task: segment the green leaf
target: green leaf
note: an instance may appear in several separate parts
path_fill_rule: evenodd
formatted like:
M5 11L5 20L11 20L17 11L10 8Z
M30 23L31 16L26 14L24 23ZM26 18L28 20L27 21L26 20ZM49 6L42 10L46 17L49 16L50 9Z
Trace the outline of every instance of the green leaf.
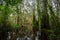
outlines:
M4 10L5 6L1 5L0 6L0 10Z

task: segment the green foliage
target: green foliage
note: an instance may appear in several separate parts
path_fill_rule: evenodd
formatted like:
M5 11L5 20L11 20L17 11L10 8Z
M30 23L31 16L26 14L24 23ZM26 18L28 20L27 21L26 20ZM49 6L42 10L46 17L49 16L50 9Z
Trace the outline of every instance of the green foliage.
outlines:
M22 4L23 7L21 7L21 5L20 5L23 2L23 0L4 0L0 2L0 30L3 30L3 31L8 31L13 29L13 30L18 30L19 29L20 32L20 29L23 29L24 28L24 30L23 31L25 32L25 30L28 30L28 28L30 28L32 26L32 29L34 29L32 31L36 32L37 31L40 30L41 31L42 30L42 36L44 34L45 35L46 33L47 37L49 37L50 38L50 40L55 40L56 37L59 37L60 38L60 19L59 19L59 15L58 15L59 13L58 12L59 11L57 7L55 7L55 10L53 10L53 3L55 4L54 2L52 2L53 0L43 0L43 1L42 0L36 0L37 2L36 3L38 4L36 6L37 7L35 11L35 6L33 6L33 7L31 6L32 7L31 9L33 13L32 14L33 15L33 18L32 18L32 16L30 16L30 14L28 12L26 12L28 15L25 15L24 11L25 12L25 9L23 7L25 7L25 4ZM35 15L35 13L37 11L37 13L38 15ZM24 9L23 12L21 12L22 11L22 9ZM30 4L27 5L30 7ZM36 16L38 16L36 20ZM21 28L23 24L23 28ZM19 7L21 7L20 10ZM29 23L29 21L32 21ZM42 1L42 3L40 1ZM3 2L5 2L5 4ZM42 8L41 6L43 6ZM32 9L34 7L34 9ZM33 19L33 20L30 20ZM46 36L43 36L46 37ZM50 1L52 1L50 2ZM25 18L27 18L25 19ZM39 19L37 20L37 19ZM25 26L25 25L27 25ZM27 27L29 27L27 28ZM27 33L26 34L27 35ZM33 3L32 3L33 4ZM41 4L40 4L41 3ZM27 7L26 7L27 8ZM11 15L12 14L12 15ZM31 18L31 19L30 18ZM26 28L25 27L26 27ZM30 30L31 31L31 30ZM44 40L45 40L45 39Z
M4 0L5 2L11 5L15 5L19 3L22 3L22 0Z
M49 36L50 40L54 40L56 36L57 35L51 34Z
M3 10L4 10L5 6L1 5L0 6L0 11Z

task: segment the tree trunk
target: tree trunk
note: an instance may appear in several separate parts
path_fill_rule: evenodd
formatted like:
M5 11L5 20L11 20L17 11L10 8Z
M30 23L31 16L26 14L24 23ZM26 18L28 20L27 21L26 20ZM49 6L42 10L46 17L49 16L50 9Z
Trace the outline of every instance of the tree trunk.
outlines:
M44 5L43 9L43 13L41 23L41 40L50 40L48 38L48 34L47 30L50 28L49 23L49 16L47 12L48 12L47 9L47 4L48 4L47 0L43 0L43 5Z
M35 40L36 33L34 32L36 32L35 25L36 20L35 17L35 7L34 5L33 12L33 40Z

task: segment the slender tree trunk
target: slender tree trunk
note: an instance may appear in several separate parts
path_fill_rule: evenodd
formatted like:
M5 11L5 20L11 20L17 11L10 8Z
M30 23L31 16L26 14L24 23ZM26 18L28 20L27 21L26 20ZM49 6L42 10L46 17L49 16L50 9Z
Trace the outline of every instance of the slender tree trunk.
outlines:
M37 30L41 32L41 15L40 4L40 0L36 0L37 2L37 7L38 19L38 27L39 29ZM39 35L39 40L41 40L41 35Z
M33 40L35 40L36 33L34 32L36 32L35 25L36 20L35 17L35 7L34 5L33 12Z
M59 23L60 19L59 16L60 18L60 0L57 0L57 15L55 21L56 19L56 30L60 30L60 21ZM55 40L58 40L60 37L58 38L57 38L59 34L60 36L60 31L56 31L55 33L56 37Z
M48 12L47 9L47 3L48 5L47 0L43 0L43 5L44 5L42 18L41 23L41 40L49 40L48 37L48 31L46 31L50 28L49 23L49 16L47 12Z
M60 22L59 21L60 17L59 19L60 15L60 0L57 0L57 25L59 28L60 24L59 25Z

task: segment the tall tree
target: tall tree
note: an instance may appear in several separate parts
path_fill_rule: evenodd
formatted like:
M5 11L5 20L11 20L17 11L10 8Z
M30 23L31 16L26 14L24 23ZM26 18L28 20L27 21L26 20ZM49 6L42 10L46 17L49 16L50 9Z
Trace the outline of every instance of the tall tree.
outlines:
M60 27L60 20L59 22L60 18L60 0L56 0L57 4L57 8L56 19L56 31L55 32L56 36L56 40L60 38L59 35L60 35L60 31L59 33ZM58 36L59 38L57 38Z
M43 0L43 13L41 23L41 40L49 40L48 37L48 31L46 31L50 28L49 23L49 17L47 7L48 1L47 0Z
M35 40L36 33L34 32L36 32L35 27L35 21L36 23L35 14L35 7L34 5L33 12L33 40Z

